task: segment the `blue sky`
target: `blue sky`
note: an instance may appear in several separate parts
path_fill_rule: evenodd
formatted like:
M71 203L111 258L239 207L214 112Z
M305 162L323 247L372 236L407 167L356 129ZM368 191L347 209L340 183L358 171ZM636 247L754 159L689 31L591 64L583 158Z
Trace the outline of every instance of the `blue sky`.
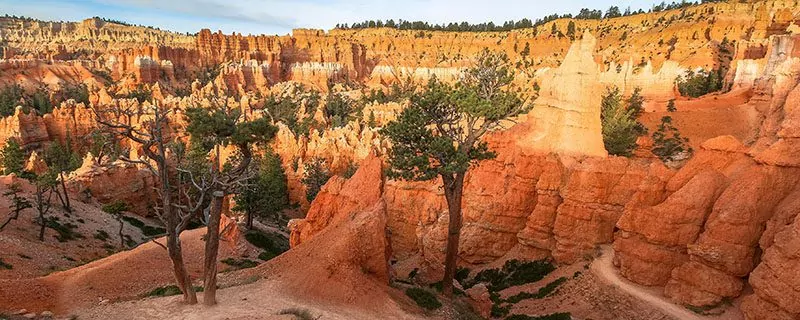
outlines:
M94 16L99 16L173 31L194 33L203 28L247 34L287 34L294 28L304 27L309 28L330 29L338 23L351 23L371 19L390 19L420 20L437 23L468 21L474 23L492 21L496 23L524 18L534 19L554 13L577 13L581 8L604 9L616 4L623 10L628 7L646 9L662 0L459 0L245 0L78 0L64 1L42 0L0 0L0 14L22 15L45 20L77 21Z

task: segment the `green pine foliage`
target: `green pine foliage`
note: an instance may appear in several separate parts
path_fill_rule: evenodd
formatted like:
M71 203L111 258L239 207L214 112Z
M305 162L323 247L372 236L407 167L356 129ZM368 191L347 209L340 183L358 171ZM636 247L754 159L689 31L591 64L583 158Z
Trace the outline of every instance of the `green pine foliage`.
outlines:
M636 147L636 141L638 137L646 133L646 129L642 124L638 122L637 117L642 110L641 104L643 100L639 94L639 90L634 90L634 92L629 98L624 99L618 87L609 87L603 95L601 109L601 118L603 139L606 150L612 155L630 157Z
M24 97L25 93L21 86L15 84L0 88L0 116L4 117L15 114L16 107L24 103Z
M652 137L654 141L652 152L659 157L662 161L667 162L677 160L679 156L685 152L691 153L693 152L692 148L688 146L689 138L682 137L677 128L673 125L671 116L663 116L656 132L653 133Z
M316 157L310 159L304 166L304 175L301 181L306 187L306 197L309 202L312 202L316 197L324 185L332 176L326 161L322 158Z
M254 176L248 182L235 197L235 204L233 211L247 212L251 215L266 218L277 219L280 212L289 206L287 178L282 166L280 156L275 153L272 149L267 149L262 156L254 158L252 168L255 172Z
M485 50L479 58L479 64L467 70L464 80L455 85L446 84L434 78L421 90L411 97L409 107L403 110L396 120L383 127L381 133L392 141L392 148L389 153L389 177L397 179L425 181L433 179L438 175L449 175L466 172L469 167L482 160L495 158L494 152L490 151L487 144L480 140L483 134L498 127L500 121L527 112L530 108L523 103L518 91L511 90L513 75L505 55L492 53Z
M677 79L677 83L678 89L682 96L696 98L712 92L716 92L721 90L723 85L723 72L721 69L708 71L701 69L697 71L691 70L687 70L685 74Z
M342 94L330 93L327 98L326 103L323 110L326 118L327 118L332 128L344 127L348 122L357 118L355 115L358 113L359 109L356 103Z
M24 164L26 160L26 153L15 138L9 138L6 142L5 146L0 150L0 161L1 161L6 175L13 173L19 175L23 173Z

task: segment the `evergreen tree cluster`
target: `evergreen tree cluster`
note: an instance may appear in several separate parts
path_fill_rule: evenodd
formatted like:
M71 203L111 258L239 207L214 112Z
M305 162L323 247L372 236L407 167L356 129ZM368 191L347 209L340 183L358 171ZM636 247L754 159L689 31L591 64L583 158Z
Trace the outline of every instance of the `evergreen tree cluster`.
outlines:
M644 135L647 130L637 119L643 110L643 98L640 93L640 88L635 89L631 96L625 98L618 87L608 87L602 98L601 113L602 134L605 148L612 155L629 157L633 155L638 137Z
M65 84L59 91L54 91L45 86L41 86L32 92L27 91L18 84L14 84L0 88L0 116L4 117L14 114L17 106L22 106L24 111L28 113L32 108L41 114L46 114L52 111L54 103L71 99L84 104L88 105L89 101L89 93L86 84Z
M691 70L687 70L685 74L677 79L677 83L678 89L682 96L686 96L696 98L712 92L716 92L721 90L723 85L723 73L722 69L708 71L701 69L697 71Z
M526 18L517 21L513 20L507 21L502 24L496 24L492 22L476 23L462 22L458 23L454 22L443 24L433 24L423 21L411 21L400 19L396 21L392 19L386 20L368 20L358 23L341 23L336 25L334 29L352 29L389 28L401 30L455 31L460 32L494 32L537 27L558 19L598 20L655 12L659 12L685 8L703 3L721 2L726 0L703 0L696 2L683 0L680 2L662 3L655 5L648 11L641 9L634 11L628 8L623 11L617 6L611 6L604 12L596 9L582 8L577 15L569 14L554 14L533 20Z

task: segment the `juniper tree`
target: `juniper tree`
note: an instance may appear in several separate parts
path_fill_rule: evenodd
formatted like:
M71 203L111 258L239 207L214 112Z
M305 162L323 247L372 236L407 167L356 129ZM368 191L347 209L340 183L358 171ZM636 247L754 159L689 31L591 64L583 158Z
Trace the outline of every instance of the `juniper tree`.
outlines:
M198 144L207 151L216 150L211 167L203 173L178 169L188 175L199 196L194 206L178 206L182 208L188 208L188 212L195 212L204 204L203 200L206 194L211 197L207 227L204 263L204 304L209 305L216 304L216 291L217 261L219 241L219 228L224 197L238 191L251 178L251 173L248 169L253 159L252 147L258 144L265 144L272 140L278 131L266 118L248 119L237 108L230 108L223 102L208 108L191 108L187 110L188 124L186 130L191 136L193 144ZM230 157L224 166L220 166L220 148L229 145L235 147L237 153L235 157Z
M506 56L484 50L478 57L476 64L464 72L461 81L454 85L446 84L432 78L424 88L411 97L410 104L396 119L385 126L380 132L391 141L392 146L388 154L389 169L388 176L394 179L424 181L441 177L449 214L449 221L443 284L444 295L451 297L462 221L461 205L465 174L469 168L483 160L493 159L496 155L482 138L486 133L501 127L501 122L530 110L528 103L521 98L521 93L513 88L512 83L514 76Z
M154 207L156 216L163 222L166 228L166 248L170 259L177 286L183 293L185 302L189 304L197 304L197 297L183 259L182 246L179 238L181 233L188 228L189 224L194 218L194 214L186 214L178 208L181 199L175 190L174 183L175 168L169 161L168 154L170 117L176 111L157 104L145 104L141 106L135 105L118 105L102 109L92 108L98 123L102 125L107 133L122 138L129 140L139 145L143 155L138 159L132 159L128 157L119 157L124 161L144 166L155 179L160 204Z

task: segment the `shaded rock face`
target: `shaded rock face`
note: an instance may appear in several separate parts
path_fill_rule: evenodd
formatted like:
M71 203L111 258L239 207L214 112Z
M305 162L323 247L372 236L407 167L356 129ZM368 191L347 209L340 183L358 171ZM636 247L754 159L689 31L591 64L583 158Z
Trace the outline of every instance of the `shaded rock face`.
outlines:
M293 220L290 224L291 235L290 245L294 247L308 240L328 226L348 218L353 214L364 210L368 207L373 205L379 201L383 190L382 163L380 159L373 155L361 163L360 167L350 179L346 179L340 176L334 176L322 188L312 204L305 218L301 220Z
M87 157L84 161L82 167L72 173L69 178L67 187L70 193L91 197L102 203L111 203L117 201L125 202L129 207L131 212L144 216L150 216L154 214L152 208L156 198L152 190L155 186L154 178L149 172L134 165L119 161L103 166L98 166L92 157Z

